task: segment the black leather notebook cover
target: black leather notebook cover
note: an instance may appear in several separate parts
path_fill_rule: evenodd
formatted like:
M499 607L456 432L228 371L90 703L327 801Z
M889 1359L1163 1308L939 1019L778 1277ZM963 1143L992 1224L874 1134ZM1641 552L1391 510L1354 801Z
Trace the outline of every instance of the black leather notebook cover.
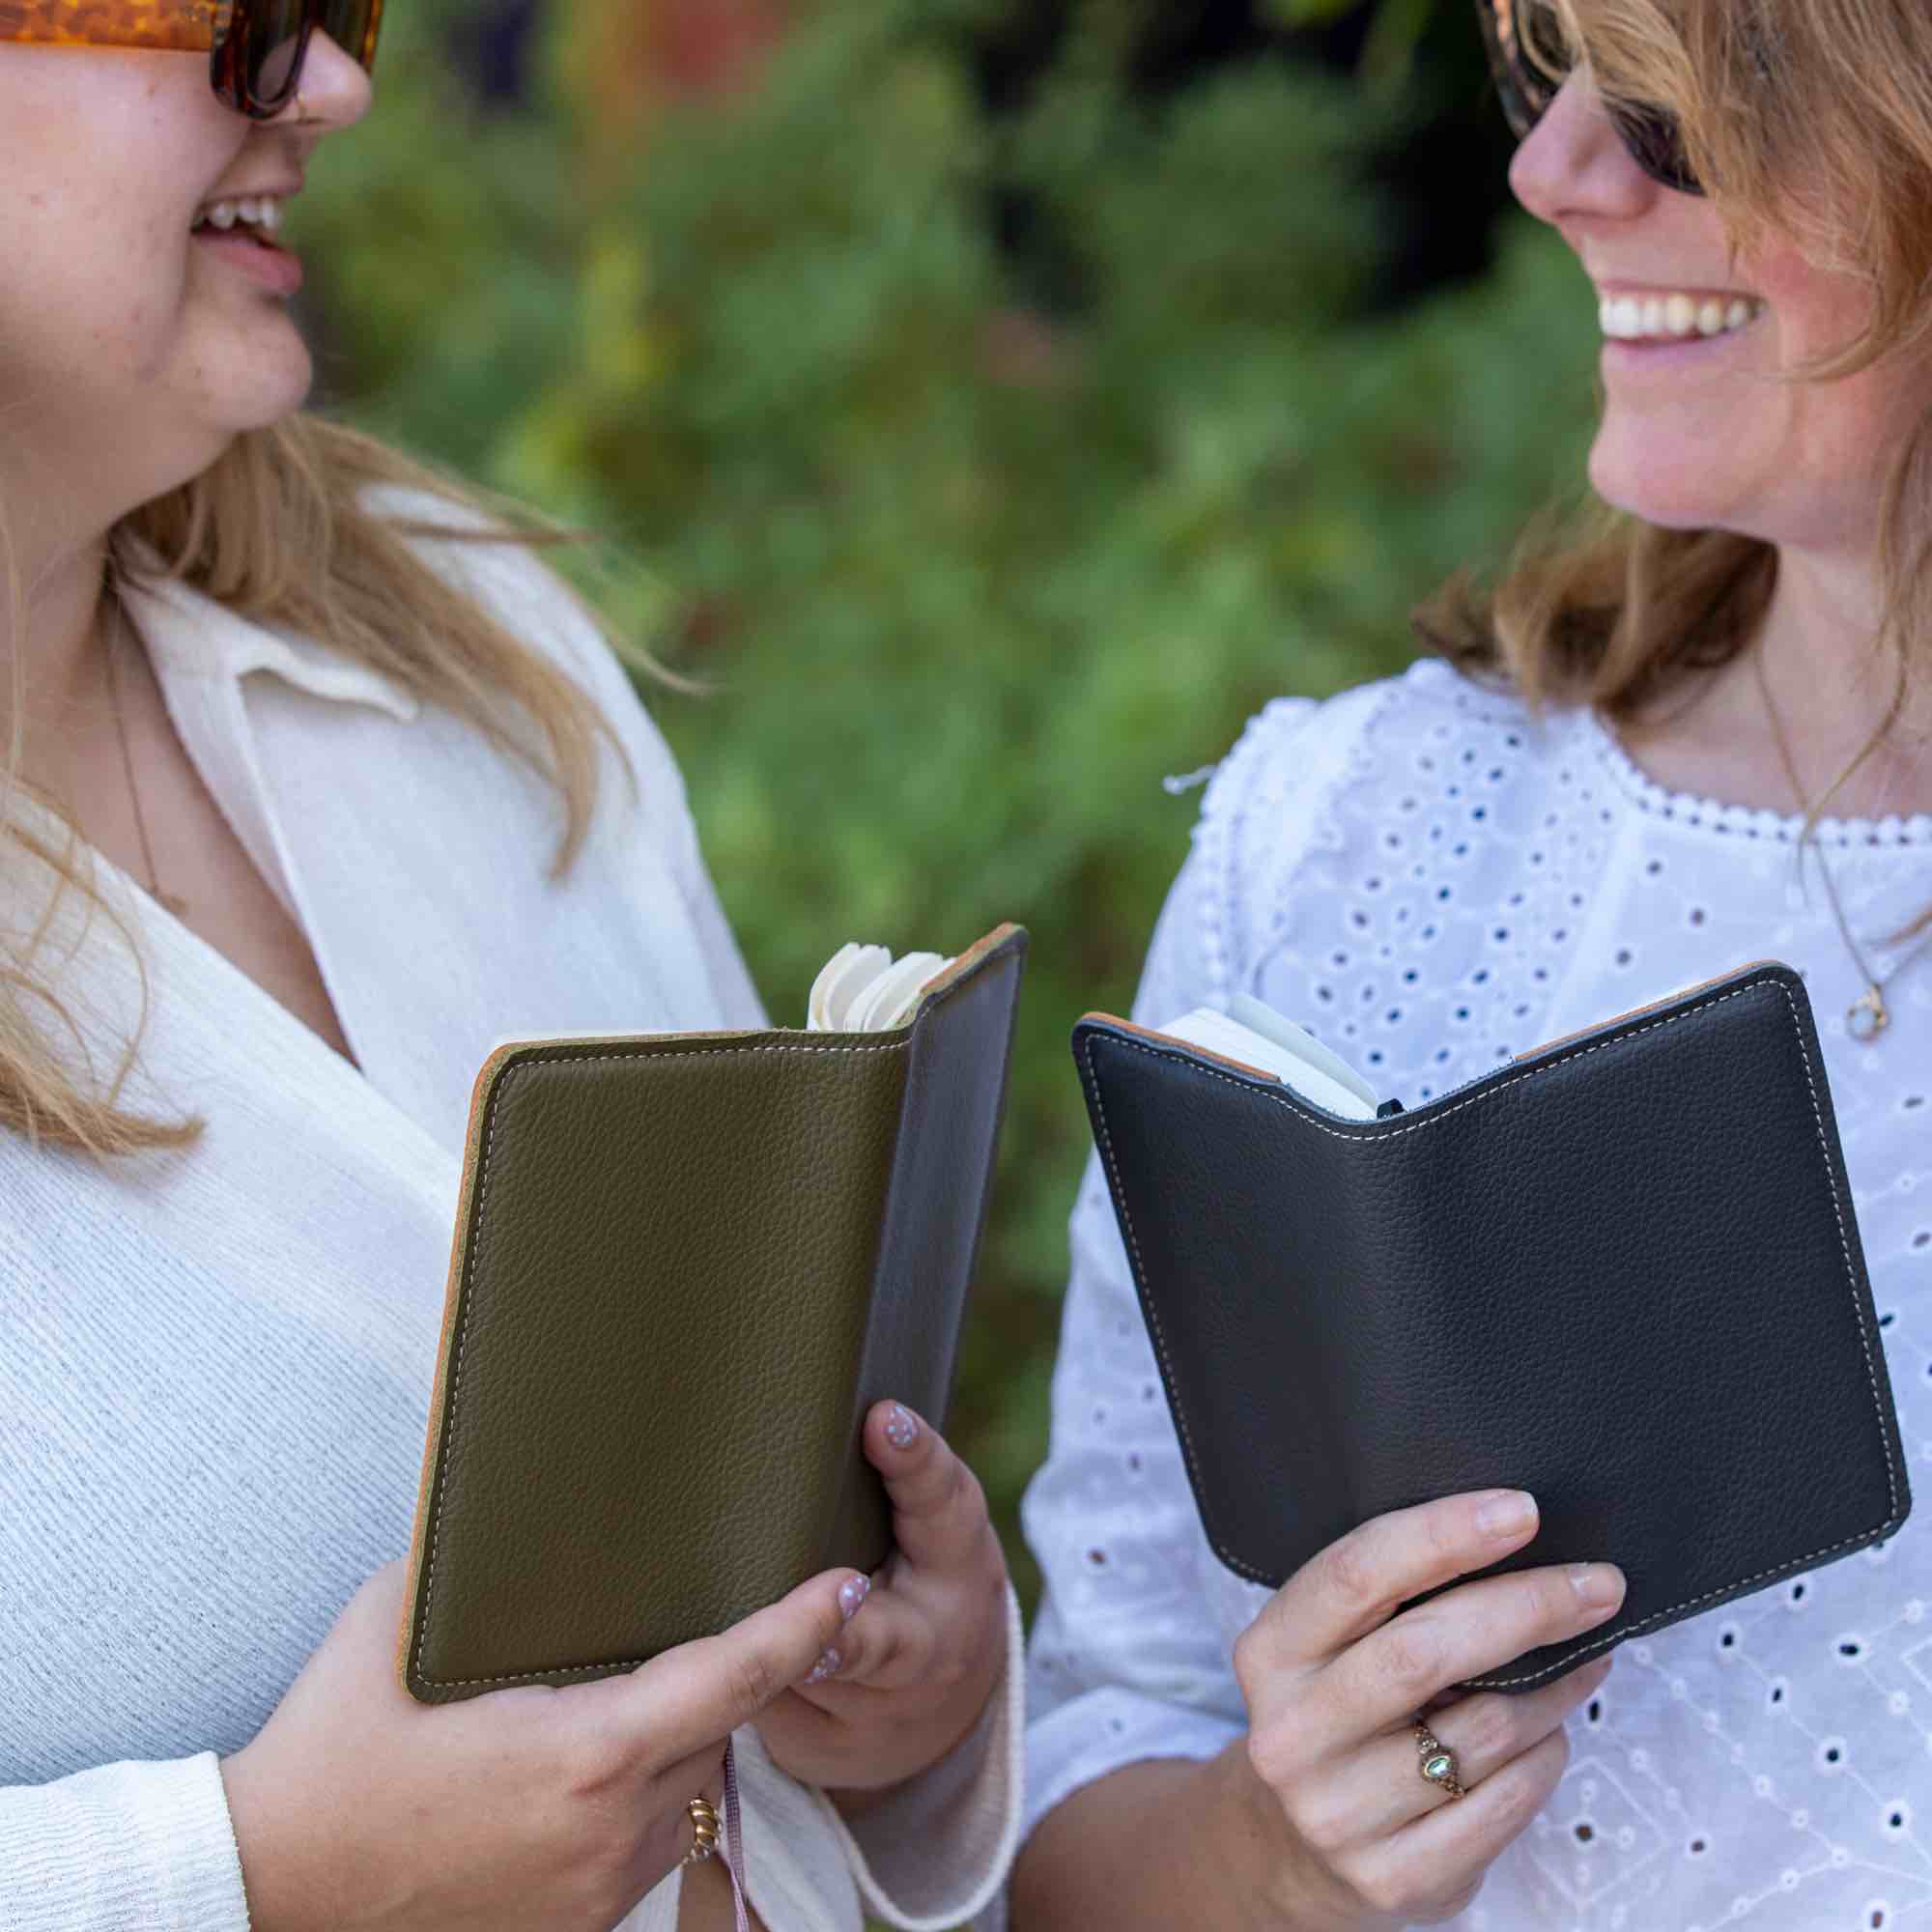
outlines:
M1530 1490L1542 1508L1536 1538L1482 1575L1576 1560L1613 1560L1627 1573L1627 1599L1612 1621L1468 1683L1523 1692L1603 1651L1890 1536L1911 1509L1898 1429L1816 1031L1800 976L1765 962L1520 1058L1414 1110L1356 1123L1306 1102L1270 1076L1102 1014L1082 1018L1072 1039L1094 1130L1206 1533L1223 1563L1255 1582L1277 1587L1314 1553L1373 1515L1456 1492L1501 1485Z

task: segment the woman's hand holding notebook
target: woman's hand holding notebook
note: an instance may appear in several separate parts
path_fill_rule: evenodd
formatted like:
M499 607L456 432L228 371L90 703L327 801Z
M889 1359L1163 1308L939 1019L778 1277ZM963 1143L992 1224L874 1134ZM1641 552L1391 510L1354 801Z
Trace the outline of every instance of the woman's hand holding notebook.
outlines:
M1542 1047L1405 1111L1293 1021L1245 997L1155 1033L1099 1013L1082 1019L1072 1039L1094 1134L1205 1529L1221 1561L1252 1581L1277 1588L1316 1552L1369 1518L1461 1492L1527 1490L1542 1509L1539 1534L1494 1569L1605 1560L1623 1568L1629 1592L1611 1622L1471 1681L1476 1687L1526 1691L1611 1646L1885 1539L1906 1520L1911 1494L1824 1064L1802 979L1784 964L1762 962Z

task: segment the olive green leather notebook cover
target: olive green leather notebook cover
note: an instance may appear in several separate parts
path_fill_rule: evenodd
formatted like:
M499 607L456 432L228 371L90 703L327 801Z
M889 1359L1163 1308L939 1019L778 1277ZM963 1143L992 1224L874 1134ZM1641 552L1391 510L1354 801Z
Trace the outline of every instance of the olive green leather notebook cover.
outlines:
M512 1684L579 1682L628 1670L665 1649L724 1629L828 1566L876 1570L891 1552L890 1506L859 1438L870 1404L890 1395L944 1427L961 1317L990 1190L1027 934L1002 924L927 984L909 1022L880 1033L768 1031L516 1042L492 1052L475 1083L398 1651L401 1681L422 1702L453 1701Z

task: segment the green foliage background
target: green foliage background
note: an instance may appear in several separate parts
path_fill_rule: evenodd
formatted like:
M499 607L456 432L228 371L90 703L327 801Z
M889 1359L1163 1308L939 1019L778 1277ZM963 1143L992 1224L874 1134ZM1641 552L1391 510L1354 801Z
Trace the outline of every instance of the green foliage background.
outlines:
M452 0L392 8L371 117L323 149L290 229L311 270L305 314L321 365L315 405L611 534L620 574L600 590L615 618L718 695L646 694L684 767L712 870L775 1019L798 1024L812 972L847 937L955 951L1003 918L1034 934L998 1191L976 1293L951 1434L985 1479L1029 1613L1037 1580L1018 1531L1018 1493L1043 1453L1069 1207L1089 1139L1066 1036L1083 1009L1122 1010L1199 802L1161 783L1219 758L1264 700L1396 671L1415 654L1405 612L1462 561L1492 569L1534 505L1579 481L1593 421L1597 329L1582 273L1561 238L1512 207L1489 275L1379 321L1360 313L1391 227L1364 158L1401 144L1431 76L1407 63L1428 6L1392 5L1363 57L1378 84L1281 60L1232 68L1151 110L1122 83L1133 8L1090 6L1022 111L992 119L969 80L965 34L999 10L987 0L819 0L753 85L724 102L644 105L609 185L590 190L583 165L612 110L580 67L584 9L552 8L535 99L513 113L481 113L440 49L464 10ZM996 190L1032 198L1035 245L1003 256L988 216ZM1280 0L1284 19L1337 12L1321 0Z

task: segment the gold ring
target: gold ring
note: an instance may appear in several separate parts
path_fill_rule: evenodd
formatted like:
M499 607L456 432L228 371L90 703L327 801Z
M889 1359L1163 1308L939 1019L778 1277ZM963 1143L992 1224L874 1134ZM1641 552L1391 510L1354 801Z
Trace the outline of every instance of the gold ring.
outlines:
M1442 1745L1419 1716L1413 1721L1413 1729L1420 1755L1419 1772L1424 1780L1439 1786L1458 1799L1465 1794L1460 1779L1454 1752Z
M693 1824L695 1842L681 1862L685 1864L702 1863L716 1854L720 1839L720 1821L717 1811L707 1799L698 1795L688 1802L687 1810Z

